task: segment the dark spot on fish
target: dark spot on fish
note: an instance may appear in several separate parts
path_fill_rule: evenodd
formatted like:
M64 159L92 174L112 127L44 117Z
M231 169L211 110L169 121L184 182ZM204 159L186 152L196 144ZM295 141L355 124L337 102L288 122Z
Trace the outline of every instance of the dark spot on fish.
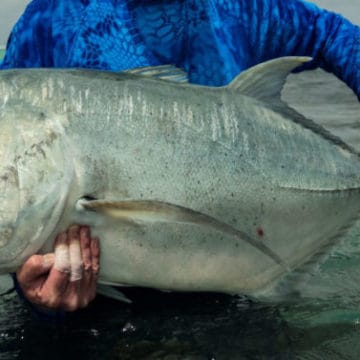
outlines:
M33 144L31 147L32 152L26 152L26 154L32 156L36 156L37 153L40 153L42 155L44 159L46 158L46 154L44 150L42 149L41 144Z
M48 137L48 138L45 142L46 145L48 146L52 144L54 140L56 140L58 136L55 132L51 132ZM45 143L43 142L39 143L41 144Z
M259 237L263 237L264 236L264 232L262 228L258 228L257 231L257 233Z
M5 173L1 175L0 180L7 182L11 182L16 185L17 184L19 183L17 168L10 166L6 168L6 172Z
M39 119L41 120L45 120L46 116L44 112L40 112L39 115Z
M264 204L265 203L261 202L260 207L261 214L264 214L265 210L264 209Z

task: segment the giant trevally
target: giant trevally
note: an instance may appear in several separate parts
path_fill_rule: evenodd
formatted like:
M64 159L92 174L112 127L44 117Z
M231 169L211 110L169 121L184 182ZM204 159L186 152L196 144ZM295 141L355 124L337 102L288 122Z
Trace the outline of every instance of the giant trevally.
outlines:
M309 58L282 58L256 66L241 74L227 86L218 88L193 85L178 80L178 72L167 67L141 69L120 73L79 70L42 69L10 70L0 72L0 269L2 273L14 270L34 253L50 251L56 234L75 222L87 223L101 239L102 253L100 283L144 286L167 290L212 291L255 295L268 293L290 272L301 268L338 240L357 218L360 207L360 162L358 153L340 140L287 106L280 98L280 92L288 74Z

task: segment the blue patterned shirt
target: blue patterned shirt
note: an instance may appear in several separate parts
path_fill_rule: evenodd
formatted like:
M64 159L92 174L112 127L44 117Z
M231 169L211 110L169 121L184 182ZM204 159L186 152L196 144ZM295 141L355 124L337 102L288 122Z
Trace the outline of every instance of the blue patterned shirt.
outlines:
M339 15L320 9L314 5L300 0L105 0L33 0L14 28L9 39L2 68L27 67L80 67L118 71L122 69L161 64L173 64L186 70L191 82L217 86L227 84L241 71L260 62L281 56L298 55L312 56L314 60L308 67L320 67L335 74L350 86L360 98L360 29Z

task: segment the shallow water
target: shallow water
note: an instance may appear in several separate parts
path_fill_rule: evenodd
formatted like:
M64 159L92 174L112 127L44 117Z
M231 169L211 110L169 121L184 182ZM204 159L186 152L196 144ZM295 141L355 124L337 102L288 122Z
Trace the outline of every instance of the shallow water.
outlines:
M86 310L67 317L63 323L55 325L35 318L19 300L14 293L0 297L0 359L62 359L75 357L89 359L162 359L170 360L181 359L358 359L360 350L360 224L357 224L342 243L335 247L331 255L310 278L302 288L302 297L295 302L276 304L257 303L245 298L213 294L166 294L148 290L129 289L127 295L135 301L131 306L100 298ZM360 150L360 105L352 92L333 76L320 71L291 76L283 95L284 99L310 117L322 124ZM6 288L4 280L0 280L0 287Z

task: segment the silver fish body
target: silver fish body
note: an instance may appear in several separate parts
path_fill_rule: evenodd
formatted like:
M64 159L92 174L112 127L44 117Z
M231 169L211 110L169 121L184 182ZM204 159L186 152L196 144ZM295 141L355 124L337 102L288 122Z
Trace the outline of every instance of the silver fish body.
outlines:
M10 70L0 72L0 272L13 270L34 253L50 251L56 234L76 222L87 223L100 238L102 251L100 282L108 284L126 284L172 290L215 291L255 295L265 293L291 270L298 269L329 247L352 225L360 210L360 162L357 153L334 137L289 109L279 100L279 93L288 72L306 60L286 58L249 70L225 88L212 88L178 83L131 73L112 73L76 70ZM81 206L80 200L91 204L94 198L93 207Z

